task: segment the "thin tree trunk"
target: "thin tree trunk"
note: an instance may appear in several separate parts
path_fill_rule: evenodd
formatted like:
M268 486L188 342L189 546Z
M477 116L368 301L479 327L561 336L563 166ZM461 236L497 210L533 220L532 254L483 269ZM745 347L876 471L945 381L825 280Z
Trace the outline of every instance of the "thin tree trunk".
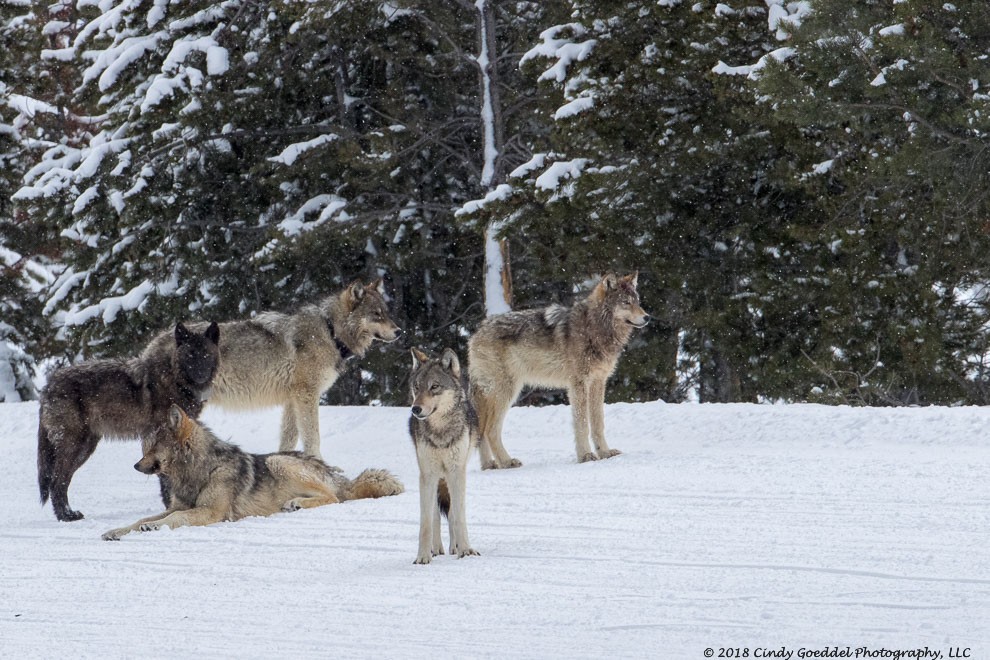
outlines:
M494 62L496 51L495 15L491 0L476 0L475 5L478 11L478 54L476 61L479 68L481 91L481 115L484 159L480 185L486 193L503 181L503 147L504 141L502 107L498 90L498 72ZM512 310L512 286L507 241L497 237L503 223L493 220L485 230L485 300L486 314L490 316Z

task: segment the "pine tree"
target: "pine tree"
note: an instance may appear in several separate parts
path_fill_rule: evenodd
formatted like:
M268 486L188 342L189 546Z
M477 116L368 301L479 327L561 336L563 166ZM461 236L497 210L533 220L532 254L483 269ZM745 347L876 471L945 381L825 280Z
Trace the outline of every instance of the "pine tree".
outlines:
M640 287L645 307L660 320L628 348L640 358L620 362L611 397L682 399L686 385L698 385L702 400L752 400L760 391L760 352L767 340L761 325L762 298L754 286L754 274L764 268L769 257L763 248L781 243L782 221L803 201L795 186L778 187L775 172L785 167L790 155L754 109L754 97L743 80L720 74L720 61L754 61L776 48L766 28L768 17L765 3L637 3L572 1L571 22L548 30L524 60L552 91L543 110L555 120L549 149L509 176L512 191L508 207L493 205L494 212L515 214L509 230L529 236L536 278L560 281L555 295L568 300L574 285L602 271L640 269ZM686 376L677 356L701 366ZM541 286L539 302L548 302L546 288Z
M819 201L818 217L804 217L807 278L793 295L815 311L813 330L818 340L805 357L814 368L821 399L873 404L987 402L987 334L985 330L988 233L984 224L990 199L987 94L990 83L990 20L982 2L939 4L916 2L851 4L830 0L816 0L804 21L793 29L792 56L769 64L758 80L767 110L783 124L794 126L813 149L799 165L799 180Z

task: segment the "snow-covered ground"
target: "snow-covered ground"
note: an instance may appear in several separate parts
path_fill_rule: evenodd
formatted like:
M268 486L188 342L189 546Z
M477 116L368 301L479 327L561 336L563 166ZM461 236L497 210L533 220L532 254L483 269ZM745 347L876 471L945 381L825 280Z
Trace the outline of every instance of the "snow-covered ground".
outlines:
M457 560L444 555L428 566L414 566L418 521L417 472L403 408L321 408L324 454L352 474L365 467L387 467L399 475L409 490L399 496L197 528L134 534L116 543L100 541L100 533L160 510L157 482L131 469L140 452L138 443L103 442L72 483L71 503L88 516L82 522L60 523L38 504L35 461L36 403L0 404L0 429L5 444L0 473L0 657L362 657L703 658L705 649L755 649L846 648L970 650L970 658L990 657L990 445L990 408L858 409L809 406L619 404L607 410L609 438L625 455L601 463L575 464L567 407L511 410L506 425L506 447L525 464L518 470L480 472L473 457L468 482L470 540L482 556ZM253 451L271 451L276 445L278 411L232 414L209 410L204 419L217 431Z

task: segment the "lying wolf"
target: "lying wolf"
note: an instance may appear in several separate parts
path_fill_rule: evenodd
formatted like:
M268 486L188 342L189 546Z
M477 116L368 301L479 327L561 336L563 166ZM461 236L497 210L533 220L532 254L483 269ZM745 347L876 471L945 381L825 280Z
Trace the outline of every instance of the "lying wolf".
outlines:
M83 519L83 514L70 508L68 500L68 488L74 474L93 453L101 437L117 439L147 439L158 425L164 422L171 405L176 404L192 416L199 416L219 361L219 329L216 322L204 327L202 334L191 332L179 322L172 333L152 351L147 351L139 357L127 360L95 360L65 367L53 373L40 398L37 465L41 500L43 505L50 497L56 517L63 522ZM162 499L168 499L167 484L162 482Z
M347 479L339 468L329 466L319 459L296 452L283 452L261 455L247 453L236 446L221 440L207 428L189 417L176 405L169 410L167 423L158 429L152 442L135 468L142 473L166 475L172 486L171 504L163 513L140 520L129 526L103 533L103 540L116 540L133 531L153 531L163 527L200 526L252 516L267 516L280 511L292 511L350 500L396 495L404 491L403 485L386 470L367 469L352 480Z
M576 452L580 462L615 456L621 452L608 446L604 432L604 402L605 386L634 328L644 328L650 317L639 304L637 273L621 277L609 273L598 283L589 296L570 307L555 305L546 308L504 313L484 320L469 341L468 353L470 384L481 432L480 455L483 469L519 467L521 463L506 452L501 439L503 419L524 385L551 388L566 388L572 409ZM591 434L597 454L592 452L588 443L589 421Z
M453 350L447 348L439 359L432 359L426 354L414 348L410 383L413 401L409 426L420 472L420 535L416 564L429 564L433 556L443 554L440 525L441 512L448 516L451 554L460 557L479 554L469 544L466 520L466 469L470 451L477 438L477 418L462 384L459 361Z
M318 407L321 395L334 384L351 356L363 356L374 340L393 342L402 332L389 317L382 291L382 281L367 284L356 281L342 291L326 298L317 305L306 305L293 314L265 312L249 320L222 323L220 345L221 362L209 403L223 408L246 409L282 405L283 410L279 451L295 450L300 435L305 454L321 458ZM165 334L153 339L146 351L153 351L169 340Z

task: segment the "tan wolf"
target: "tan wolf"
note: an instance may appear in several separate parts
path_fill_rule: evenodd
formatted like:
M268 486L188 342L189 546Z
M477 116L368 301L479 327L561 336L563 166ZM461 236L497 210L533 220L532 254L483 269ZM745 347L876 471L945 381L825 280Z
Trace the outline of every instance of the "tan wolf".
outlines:
M504 313L484 320L469 341L468 356L471 393L478 416L481 436L480 456L483 469L519 467L522 463L508 455L502 443L501 434L504 417L524 386L566 388L572 409L574 435L578 461L584 462L618 455L620 450L609 448L604 435L604 398L606 382L615 369L618 359L634 328L643 328L650 318L640 305L637 288L638 276L634 273L621 277L607 273L587 297L569 307L554 305L544 308ZM589 447L589 424L597 455Z
M318 407L321 395L334 384L350 357L364 355L374 340L393 342L402 332L389 317L383 295L381 279L367 285L357 281L316 305L307 305L292 314L264 312L249 320L222 323L220 337L220 365L214 381L209 404L224 408L245 409L275 406L283 406L279 451L291 451L297 447L297 439L301 436L304 453L321 459ZM161 335L154 339L146 350L153 350L168 337Z
M40 398L37 463L41 500L43 505L50 497L56 517L62 522L82 519L84 514L69 507L68 489L74 473L88 460L102 438L148 440L156 427L164 422L171 405L178 403L189 415L198 416L209 393L219 360L219 329L216 323L202 326L201 333L189 331L181 322L153 351L146 351L138 358L93 360L61 368L53 373ZM166 480L161 480L162 499L168 502L168 486Z
M460 557L479 554L469 544L466 520L466 469L470 451L477 440L477 419L462 382L459 361L455 352L447 348L439 359L433 359L415 347L412 351L413 365L410 383L413 401L409 426L420 472L420 535L416 564L429 564L433 556L443 554L440 525L441 512L448 517L451 554Z
M140 520L129 526L103 533L103 540L116 540L133 531L153 531L163 527L200 526L225 521L235 521L248 516L267 516L280 511L291 511L349 500L395 495L404 492L404 486L386 470L367 469L352 481L345 477L339 468L329 466L320 459L297 452L283 452L261 455L247 453L236 446L221 440L207 428L189 417L177 406L171 406L167 422L159 428L140 461L133 467L143 473L164 475L169 479L172 490L171 504L163 513Z

